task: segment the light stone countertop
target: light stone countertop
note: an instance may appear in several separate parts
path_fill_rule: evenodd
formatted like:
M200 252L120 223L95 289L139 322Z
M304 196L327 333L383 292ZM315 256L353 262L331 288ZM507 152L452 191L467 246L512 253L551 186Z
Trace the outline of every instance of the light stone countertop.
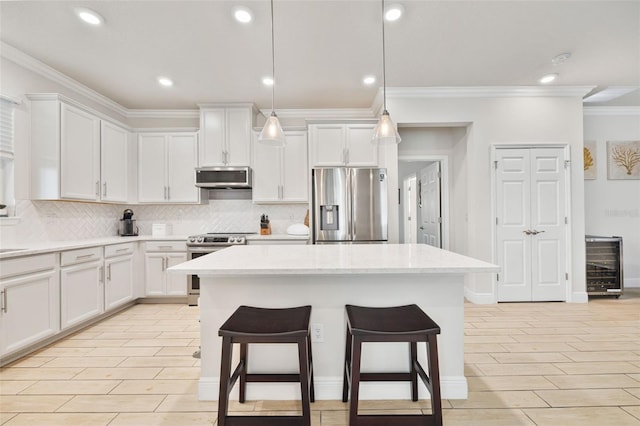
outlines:
M384 274L462 274L470 272L499 272L500 266L422 244L364 244L342 245L335 245L257 245L233 246L169 268L169 272L205 276L237 276L296 275Z
M280 234L263 235L257 234L251 234L247 236L247 241L256 241L254 240L262 241L266 241L273 240L277 241L296 240L309 240L310 236L308 235L302 235Z

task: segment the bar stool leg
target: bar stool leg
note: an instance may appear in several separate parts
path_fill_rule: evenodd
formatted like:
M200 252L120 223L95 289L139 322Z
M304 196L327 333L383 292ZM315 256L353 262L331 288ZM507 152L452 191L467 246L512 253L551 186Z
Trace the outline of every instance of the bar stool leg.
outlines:
M347 402L348 400L349 383L352 369L351 364L352 342L352 336L349 327L347 326L346 334L345 357L344 364L343 387L342 402Z
M229 390L228 386L231 373L231 369L232 351L233 345L230 337L223 337L222 346L221 368L218 404L218 426L226 426L226 419L228 412L228 406Z
M350 399L351 397L349 412L349 425L352 426L357 425L358 410L359 392L361 357L362 342L361 338L352 336L353 346L351 360L351 386Z
M306 337L307 349L308 358L307 369L309 377L310 383L310 401L315 403L314 383L313 364L313 360L311 346L311 336L309 333Z
M300 338L298 343L300 378L300 382L302 401L302 410L303 422L306 426L310 426L311 413L310 412L310 392L309 383L310 385L308 374L305 373L308 372L309 359L308 356L306 338Z
M436 335L432 334L427 336L428 346L427 344L429 376L431 381L431 402L433 418L433 424L436 426L442 426L443 423L442 416L441 395L440 390L439 367L438 361L437 340Z
M417 342L409 342L410 350L410 367L411 387L412 401L418 401L418 378L416 366L417 360Z
M248 365L248 343L240 343L240 364L242 365L242 369L239 376L239 402L244 403L246 399L246 380Z

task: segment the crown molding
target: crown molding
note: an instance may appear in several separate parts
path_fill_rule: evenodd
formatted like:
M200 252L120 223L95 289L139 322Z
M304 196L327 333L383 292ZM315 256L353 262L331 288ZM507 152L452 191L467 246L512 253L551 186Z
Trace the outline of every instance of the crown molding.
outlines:
M12 46L0 41L0 55L5 58L31 71L41 75L59 84L84 96L101 105L110 109L123 116L127 116L128 109L103 95L58 71Z
M583 109L583 114L586 116L627 116L640 115L640 106L584 106Z
M386 89L388 98L471 98L494 97L546 97L550 96L561 97L583 97L588 93L592 91L596 86L487 86L474 86L464 87L394 87Z
M373 118L375 113L369 108L336 108L332 109L277 109L276 114L281 118L298 118L307 120L322 119L330 119L335 118L339 119L360 118ZM271 113L271 109L263 109L259 111L263 116L268 117Z
M182 109L178 110L166 109L128 109L126 115L129 118L199 118L200 114L200 110L190 110Z

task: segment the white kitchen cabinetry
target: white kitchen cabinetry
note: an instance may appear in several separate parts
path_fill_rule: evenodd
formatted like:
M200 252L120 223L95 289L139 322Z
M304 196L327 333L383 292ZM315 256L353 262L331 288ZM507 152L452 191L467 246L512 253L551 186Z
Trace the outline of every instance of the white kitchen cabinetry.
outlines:
M370 143L376 123L323 123L323 124L309 124L311 160L312 167L350 166L355 167L370 166L374 167L379 165L377 144Z
M104 273L102 247L91 248L66 251L61 253L60 283L60 309L61 329L65 329L104 313Z
M19 350L55 334L60 330L59 289L59 281L57 253L29 256L0 261L0 357Z
M145 290L146 296L187 296L187 280L185 276L178 274L169 274L166 270L170 267L187 261L186 244L184 241L163 241L161 242L147 242L145 248Z
M101 125L100 162L100 174L101 178L100 197L101 201L118 202L128 202L127 190L128 184L127 174L128 168L128 156L129 132L121 127L102 120Z
M26 96L30 99L31 119L31 199L127 202L127 156L129 132L122 127L101 118L93 111L71 100L56 94L35 94Z
M104 290L104 303L105 311L108 311L133 300L134 296L133 288L134 288L134 243L122 243L124 244L111 245L104 248L105 285Z
M197 165L197 133L187 132L183 133L142 133L138 135L138 198L140 203L199 203L199 192L195 185L195 169Z
M285 131L286 143L285 147L275 147L262 144L256 140L258 135L254 133L253 151L254 155L253 164L253 188L252 195L254 203L276 203L280 202L295 203L308 203L308 177L307 140L307 133L303 131Z
M199 167L226 166L249 166L251 159L251 129L255 113L255 107L251 104L243 104L238 106L228 107L209 107L201 104L200 120L201 140L199 151Z

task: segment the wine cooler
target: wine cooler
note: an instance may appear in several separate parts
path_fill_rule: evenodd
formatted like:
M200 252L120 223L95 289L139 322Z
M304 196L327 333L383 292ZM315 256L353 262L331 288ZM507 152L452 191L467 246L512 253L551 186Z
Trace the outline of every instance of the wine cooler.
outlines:
M623 293L623 256L622 237L610 237L586 236L586 277L587 291L588 295L612 295L618 297Z

